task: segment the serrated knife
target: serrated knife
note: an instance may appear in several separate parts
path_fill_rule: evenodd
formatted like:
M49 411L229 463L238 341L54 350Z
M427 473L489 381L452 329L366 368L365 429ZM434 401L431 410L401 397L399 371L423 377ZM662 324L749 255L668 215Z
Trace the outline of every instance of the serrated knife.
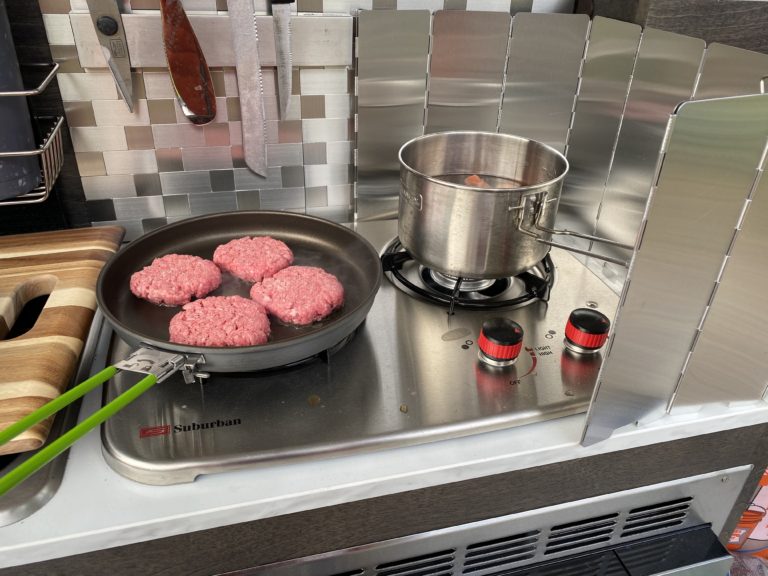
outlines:
M227 0L235 56L236 72L240 101L244 159L247 166L254 172L265 177L267 172L266 147L266 127L263 102L261 69L258 53L258 33L255 16L255 12L252 0Z
M272 0L272 11L275 39L279 104L281 119L286 119L292 90L292 62L291 39L291 5L295 0Z
M120 95L128 107L129 111L133 112L133 100L132 81L128 47L122 20L121 13L130 13L130 8L126 3L113 0L87 0L88 9L105 59Z

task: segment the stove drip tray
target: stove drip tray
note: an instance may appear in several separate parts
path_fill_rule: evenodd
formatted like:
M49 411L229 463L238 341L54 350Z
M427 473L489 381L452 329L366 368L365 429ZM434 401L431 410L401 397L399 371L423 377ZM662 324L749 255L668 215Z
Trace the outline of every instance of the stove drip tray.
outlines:
M567 320L571 310L591 304L612 318L618 297L571 254L552 251L552 261L533 273L546 288L547 301L538 296L523 306L497 303L518 298L526 283L519 278L466 285L461 300L497 302L492 308L456 305L452 315L446 313L450 305L434 303L395 287L392 281L384 281L365 322L351 340L337 350L292 366L255 373L214 373L202 383L186 384L178 374L155 386L104 424L102 435L105 458L116 471L136 481L151 484L170 484L193 481L197 476L296 458L321 458L424 443L518 426L586 412L602 360L601 354L581 356L565 351L563 340ZM509 318L525 329L520 354L514 365L496 369L478 360L478 338L484 321L498 317ZM106 387L105 400L111 400L139 380L140 375L122 371ZM452 281L434 276L411 262L406 273L420 286L422 273L438 284ZM118 338L113 337L110 363L124 359L132 350ZM368 238L383 252L394 237L395 221L387 238Z

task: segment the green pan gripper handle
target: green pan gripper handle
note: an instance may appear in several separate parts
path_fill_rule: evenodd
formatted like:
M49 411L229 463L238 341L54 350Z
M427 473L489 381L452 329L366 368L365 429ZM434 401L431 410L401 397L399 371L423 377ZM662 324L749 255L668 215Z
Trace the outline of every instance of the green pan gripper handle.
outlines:
M72 403L111 378L117 373L117 368L110 366L74 387L65 393L52 400L25 417L0 432L0 446L5 444L29 428L51 416Z
M157 381L157 376L150 374L133 386L48 445L40 450L27 460L0 478L0 497L53 459L82 437L124 408L153 386ZM118 371L113 367L108 367L77 387L84 385L94 378L98 380L92 387L104 382ZM78 396L74 396L70 401L74 401Z

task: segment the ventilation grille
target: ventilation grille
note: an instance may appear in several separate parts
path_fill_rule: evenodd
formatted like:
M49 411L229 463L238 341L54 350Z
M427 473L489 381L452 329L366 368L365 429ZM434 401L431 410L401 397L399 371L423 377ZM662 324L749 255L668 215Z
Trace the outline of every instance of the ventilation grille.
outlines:
M586 548L590 548L610 541L618 521L619 513L615 513L555 526L551 528L544 553L545 556L558 553L571 552Z
M631 537L658 530L667 529L683 524L688 516L693 498L688 497L638 508L630 510L621 534L621 538Z
M512 536L491 540L469 545L465 555L463 574L470 574L483 570L502 567L534 558L540 532L536 530Z
M665 564L671 555L675 554L679 551L680 541L676 538L653 538L650 542L637 546L622 551L622 559L627 566L632 566L633 570L643 574L653 574L664 571Z
M597 575L604 576L625 576L627 572L619 561L615 556L608 555L604 555L598 558L588 558L569 560L566 568L562 562L554 561L550 564L536 567L535 572L535 576L593 576Z
M561 511L554 510L536 517L536 525L529 522L522 524L515 519L496 525L493 532L468 530L464 533L454 533L440 541L421 538L407 547L396 546L373 554L374 548L363 554L361 550L349 549L343 565L333 565L334 556L305 562L319 568L308 573L332 576L498 576L536 564L537 576L594 576L619 576L625 573L621 563L611 555L589 556L588 552L607 546L652 538L648 542L636 544L623 558L650 573L662 565L665 558L676 551L677 546L675 538L657 539L653 537L674 532L701 522L695 511L695 497L679 497L680 491L663 494L670 499L658 500L652 504L630 508L631 502L624 500L601 515L565 522ZM293 562L269 575L294 576L296 566ZM488 540L473 540L490 534L501 536ZM586 503L578 511L593 512ZM424 553L436 548L440 551Z
M466 546L463 563L459 562L462 575L485 574L496 574L507 569L542 561L548 557L555 558L616 543L626 539L634 539L652 532L668 531L684 525L691 511L693 498L687 497L631 509L627 512L617 512L553 526L548 531L533 530L505 537L473 543ZM375 576L452 576L457 573L456 548L381 564L375 567ZM555 576L560 568L556 562L550 566L541 566L542 576L551 574ZM658 558L661 551L655 548L647 553L648 558L636 558L643 564ZM594 574L594 559L585 559L584 574ZM623 573L619 567L615 573L614 566L600 566L600 570L606 575ZM340 574L334 576L362 576L368 572L364 569ZM647 552L638 550L637 554L643 556ZM546 536L546 545L542 542Z
M381 564L376 567L376 576L449 576L453 574L454 561L455 557L455 550L451 549L426 555L408 558L403 560Z

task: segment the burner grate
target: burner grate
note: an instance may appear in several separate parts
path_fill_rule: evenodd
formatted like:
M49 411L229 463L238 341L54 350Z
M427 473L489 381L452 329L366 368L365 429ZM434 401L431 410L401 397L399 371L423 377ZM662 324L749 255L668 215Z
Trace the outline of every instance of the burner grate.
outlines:
M466 278L462 278L446 275L426 267L420 267L420 275L422 280L430 289L444 294L451 295L455 289L458 282L460 282L460 295L463 298L476 299L480 300L492 298L502 294L511 286L512 282L510 278L487 279L481 280Z
M419 267L418 277L424 286L418 285L407 277L404 270L407 265L416 263L411 254L403 248L399 238L395 238L385 249L381 257L384 272L393 284L407 293L411 293L431 302L450 307L447 313L452 314L456 307L468 309L491 309L522 306L539 300L547 303L554 280L554 267L548 254L535 269L540 272L526 271L512 278L503 278L487 280L447 276L423 266ZM511 298L501 297L513 284L516 279L522 286L519 295Z

